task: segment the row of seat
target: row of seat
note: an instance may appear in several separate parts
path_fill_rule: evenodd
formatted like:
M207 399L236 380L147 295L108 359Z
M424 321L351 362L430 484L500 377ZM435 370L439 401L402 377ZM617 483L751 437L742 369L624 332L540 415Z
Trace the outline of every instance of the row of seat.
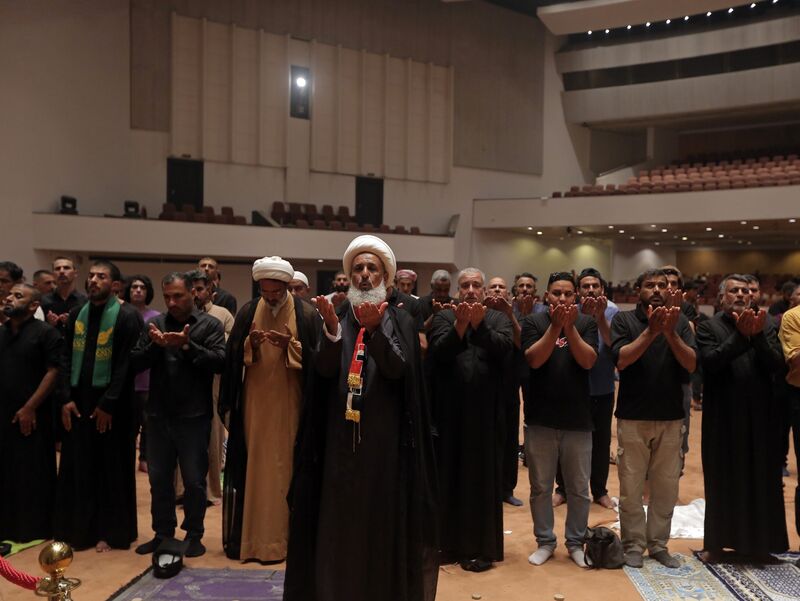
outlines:
M215 214L214 208L210 206L204 206L201 211L197 211L193 204L183 204L180 211L174 203L164 203L162 206L162 211L159 215L159 220L204 223L233 224L238 225L246 225L248 220L243 216L235 215L231 207L222 207L219 214Z
M339 206L335 213L332 205L323 205L320 212L314 204L296 203L285 203L278 201L274 201L272 207L271 216L273 220L282 225L291 225L296 223L300 219L311 223L315 221L321 220L328 224L333 221L344 223L356 222L356 218L349 213L349 208L345 206Z
M746 156L743 158L707 158L701 161L673 161L667 168L684 168L682 169L722 166L732 166L749 165L773 163L779 163L783 161L792 161L797 160L800 156L796 153L788 153L786 154L761 154L758 156ZM666 167L662 165L654 167L654 169L663 169Z
M405 226L399 225L393 228L385 223L378 226L366 223L362 225L354 221L343 222L335 219L327 222L323 219L316 219L309 221L306 219L296 219L293 226L300 228L339 230L366 232L405 234L421 235L420 227L414 226L407 230Z

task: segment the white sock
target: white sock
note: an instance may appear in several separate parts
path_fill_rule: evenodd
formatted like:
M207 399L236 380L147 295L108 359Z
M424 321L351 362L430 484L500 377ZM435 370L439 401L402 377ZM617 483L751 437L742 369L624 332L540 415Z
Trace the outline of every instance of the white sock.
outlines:
M541 547L529 556L528 561L533 565L543 565L546 561L552 557L554 550L548 547Z
M577 547L569 551L570 558L581 568L586 568L585 557L584 552L581 548Z

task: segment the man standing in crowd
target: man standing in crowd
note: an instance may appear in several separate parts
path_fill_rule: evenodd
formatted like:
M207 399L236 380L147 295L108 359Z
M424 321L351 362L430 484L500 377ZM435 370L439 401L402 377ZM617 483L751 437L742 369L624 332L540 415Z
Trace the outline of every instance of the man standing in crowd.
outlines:
M88 278L89 303L71 310L65 328L65 369L66 383L61 416L64 429L56 502L55 538L69 542L78 550L94 546L99 553L113 548L126 549L137 536L137 519L135 477L135 410L133 400L133 372L129 364L131 353L143 325L139 312L128 303L121 303L113 292L122 279L118 268L111 262L100 260L90 266ZM56 272L61 275L68 271L69 260L56 260Z
M514 347L512 323L505 315L483 305L485 294L483 273L474 267L461 270L458 279L458 304L452 309L445 309L434 316L430 331L430 354L434 363L432 395L441 403L439 430L439 473L440 479L443 562L457 561L466 571L484 571L492 567L492 561L503 561L502 494L502 416L506 402L502 371Z
M335 275L332 284L332 291L326 295L326 299L333 304L334 308L338 308L347 298L347 294L350 284L350 278L348 274L339 270Z
M407 269L402 269L397 272L395 278L396 288L401 292L417 300L419 297L413 294L417 279L417 275L413 270Z
M620 482L620 509L621 535L627 566L638 568L643 566L643 553L646 548L650 556L669 568L679 567L679 563L667 550L672 516L678 493L681 462L682 425L684 417L682 384L696 367L696 352L694 338L688 321L677 306L665 307L668 290L667 277L663 270L649 270L638 276L635 288L640 297L636 309L617 313L612 322L612 351L621 377L616 408L618 449L617 463ZM650 485L650 502L646 518L642 501L645 479Z
M503 277L490 278L487 289L488 289L484 304L488 307L505 314L512 323L514 347L512 351L513 360L504 365L503 374L503 421L502 429L503 435L501 466L502 494L503 502L519 507L523 505L522 501L513 495L517 484L519 464L519 424L520 402L520 372L517 365L518 356L521 352L521 327L513 309L507 284Z
M581 298L580 311L594 319L597 326L599 337L596 362L589 372L589 380L592 420L593 424L590 481L592 497L595 502L608 509L613 509L614 505L608 494L607 486L611 437L611 424L614 405L615 369L611 346L610 324L619 309L615 304L606 297L606 284L599 271L593 268L585 268L578 276L578 291ZM553 498L553 507L557 506L566 501L566 494L560 469L557 476L558 487Z
M788 281L783 283L781 287L781 298L773 303L769 308L769 314L778 318L790 308L791 304L791 296L798 284L793 280Z
M37 289L27 284L15 284L4 299L3 312L7 320L0 330L0 472L0 540L25 541L51 538L53 534L53 514L56 486L56 461L54 449L52 393L58 392L61 375L63 339L53 327L34 318L42 294Z
M260 297L245 304L237 317L227 350L220 406L221 415L229 414L229 434L223 502L223 545L226 555L233 559L256 559L262 562L282 561L286 558L289 524L289 508L286 501L292 474L294 444L301 414L303 390L311 372L312 354L321 330L320 318L313 306L288 293L286 286L298 278L290 263L278 257L265 257L255 262L252 269L253 279L259 285Z
M576 304L576 288L571 273L560 272L551 274L545 295L550 312L530 315L522 321L522 348L530 368L531 388L536 390L536 402L532 405L530 420L527 424L525 445L531 488L530 501L538 549L529 556L529 563L540 566L553 556L556 545L552 499L553 482L560 465L567 493L566 546L571 559L580 567L586 567L583 549L590 507L589 484L593 422L590 394L589 371L597 360L598 327L593 318L580 312ZM588 301L590 310L597 308L595 301Z
M750 308L750 292L744 277L735 273L724 278L720 285L720 313L697 328L697 343L700 360L704 366L705 401L702 428L702 458L706 503L704 538L704 561L717 562L722 558L723 549L731 549L743 556L760 561L770 558L770 553L784 553L788 547L781 476L781 408L773 393L773 377L783 369L784 359L775 329L764 310L756 312Z
M0 301L4 302L15 285L23 282L23 270L17 264L10 261L0 262ZM0 324L4 323L8 318L4 312L0 311Z
M438 269L432 274L431 283L431 293L420 298L422 316L424 320L424 326L427 332L430 328L433 315L440 310L445 305L452 303L455 300L450 296L451 280L450 273L443 269Z
M82 307L88 298L76 290L76 280L79 272L75 267L72 259L65 257L57 257L53 262L53 271L56 277L56 290L42 298L42 309L48 323L58 328L60 332L64 332L70 311L76 307Z
M514 304L518 314L526 315L533 311L537 306L541 312L543 306L538 303L539 299L537 292L537 277L527 271L515 276L515 281L513 286ZM530 311L527 308L529 303L531 307Z
M206 493L206 475L208 471L208 451L212 412L212 387L214 374L222 371L225 358L224 328L219 320L198 310L194 303L191 278L186 273L172 272L162 279L162 290L167 312L152 319L130 355L135 371L150 368L150 389L146 412L148 440L148 473L151 490L152 527L156 537L136 548L138 554L148 554L156 550L163 540L173 538L176 527L174 473L179 464L184 485L184 520L180 528L186 531L186 557L197 557L206 553L202 541L207 500Z
M367 234L353 240L343 255L343 268L352 278L347 300L336 310L324 296L314 298L324 322L314 360L318 376L312 395L303 406L290 497L290 531L284 599L288 601L366 601L398 599L420 601L434 599L438 574L437 507L435 501L435 471L427 410L420 374L421 365L417 330L409 312L387 305L387 288L393 281L397 264L393 252L382 239Z
M134 275L129 278L122 298L126 303L130 303L140 314L146 327L150 319L151 319L160 313L149 307L154 297L154 291L152 283L149 277L144 275ZM139 435L139 471L147 472L145 409L149 392L149 369L136 374L134 381L134 394L137 423L135 430Z
M798 466L800 466L800 304L784 312L781 321L779 335L788 372L785 377L785 381L790 387L790 421L794 436L794 448ZM800 477L795 492L795 519L796 531L800 535Z
M33 273L33 285L43 296L54 292L56 288L56 278L54 273L48 270L39 270Z
M219 269L217 260L211 257L203 257L198 262L198 268L204 271L210 279L214 287L214 292L213 303L228 310L231 315L235 316L237 311L237 302L234 296L221 288L222 273Z
M288 287L289 291L292 295L301 299L306 300L309 298L310 292L309 281L307 277L303 272L295 271Z

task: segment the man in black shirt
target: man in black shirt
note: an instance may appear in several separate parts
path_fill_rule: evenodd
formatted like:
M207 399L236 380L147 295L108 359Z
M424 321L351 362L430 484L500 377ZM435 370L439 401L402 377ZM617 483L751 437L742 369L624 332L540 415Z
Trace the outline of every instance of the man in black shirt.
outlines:
M576 304L576 285L570 273L558 272L550 275L546 293L549 311L529 315L522 320L522 345L530 370L530 388L536 390L536 401L530 409L525 436L525 444L531 489L530 500L538 549L528 559L532 565L542 565L552 556L556 546L552 500L553 484L560 463L567 493L566 544L570 557L580 567L586 567L583 550L591 501L589 491L593 421L590 397L589 372L597 359L598 337L597 325L593 318L581 313Z
M794 291L797 286L797 282L794 280L790 280L781 285L781 298L772 304L769 308L769 314L775 317L779 317L791 307L791 297Z
M425 296L419 297L420 305L426 331L430 329L431 322L434 314L441 310L443 306L452 303L454 300L450 295L451 282L450 273L443 269L439 269L432 274L431 283L431 293Z
M65 329L69 314L72 309L83 306L87 302L87 297L76 290L76 280L79 272L75 267L72 259L65 257L57 257L53 262L53 272L56 277L56 288L51 294L45 295L42 299L42 310L48 323L54 326L63 334Z
M53 327L34 318L41 296L38 290L26 284L16 284L4 300L3 313L8 319L0 329L0 458L0 491L0 540L26 541L52 538L52 518L56 484L56 467L50 394L56 389L60 375L63 339Z
M668 285L664 270L649 270L637 277L636 288L639 294L639 302L635 310L617 313L612 322L612 351L620 376L616 414L618 429L618 454L617 461L620 484L620 515L622 539L627 566L642 567L644 549L648 549L649 555L668 567L679 567L679 562L667 552L672 515L677 498L681 464L682 423L684 416L682 384L696 367L696 348L689 322L677 306L665 307ZM651 498L646 520L642 500L645 479L650 483Z
M147 448L148 473L151 489L151 509L154 538L136 548L138 554L153 553L164 539L172 539L176 527L174 473L179 463L185 489L184 500L185 519L181 526L187 533L186 557L197 557L206 553L202 542L206 504L206 475L208 471L208 452L212 413L212 387L214 374L222 371L225 358L225 337L223 325L218 319L195 308L190 275L174 271L163 278L162 287L167 312L151 319L131 354L131 361L136 372L150 368L149 397L145 408L148 435Z
M237 301L234 296L220 287L222 275L219 269L217 260L211 257L203 257L198 262L198 268L204 271L210 278L215 288L215 293L213 299L213 304L226 308L235 318L237 311Z

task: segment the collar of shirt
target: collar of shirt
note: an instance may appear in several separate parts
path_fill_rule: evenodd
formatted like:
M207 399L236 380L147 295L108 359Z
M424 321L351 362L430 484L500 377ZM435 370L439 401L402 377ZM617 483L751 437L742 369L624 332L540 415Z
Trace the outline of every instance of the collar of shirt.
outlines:
M186 324L193 324L197 322L200 315L202 315L201 311L195 307L192 311L189 316L185 322L180 322L173 317L169 312L165 312L165 325L170 324L177 324L178 329L182 329Z
M210 310L213 305L213 302L209 301L203 307L202 311L206 313L209 313Z

